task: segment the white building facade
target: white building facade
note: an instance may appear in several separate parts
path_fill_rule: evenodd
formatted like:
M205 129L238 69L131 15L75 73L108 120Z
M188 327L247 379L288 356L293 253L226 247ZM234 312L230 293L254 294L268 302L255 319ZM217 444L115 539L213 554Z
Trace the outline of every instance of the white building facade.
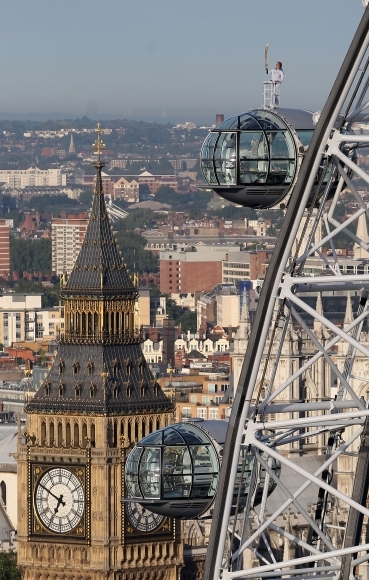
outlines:
M61 169L52 169L42 170L35 167L31 167L26 170L0 170L0 183L7 183L11 188L22 189L26 187L38 187L43 186L47 187L54 186L66 186L66 174L62 173Z
M59 307L47 308L42 308L42 293L31 294L13 293L5 293L0 298L0 341L6 348L17 343L28 341L54 340L57 336L58 332L62 327L63 321L60 317L60 312Z
M71 272L77 260L79 253L87 228L88 219L72 218L57 218L52 221L52 269L57 275L61 275L66 272L68 274Z

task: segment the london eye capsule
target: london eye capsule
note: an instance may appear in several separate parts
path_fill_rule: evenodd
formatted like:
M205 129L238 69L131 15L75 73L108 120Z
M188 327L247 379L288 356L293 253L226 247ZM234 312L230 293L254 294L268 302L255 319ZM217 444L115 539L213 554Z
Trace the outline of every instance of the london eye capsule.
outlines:
M265 209L273 207L284 208L298 175L299 168L314 131L313 114L307 110L283 108L273 109L264 108L253 110L225 121L211 130L203 143L200 155L202 173L209 187L222 197L234 203L253 208ZM327 183L331 173L327 171L322 182L323 186Z
M192 422L175 424L154 432L140 441L127 458L125 473L126 484L130 502L134 500L155 513L176 518L189 519L211 516L211 509L216 493L221 459L228 423L220 420L196 420ZM239 482L242 478L240 495L245 505L250 488L251 471L253 459L251 455L240 456L239 467ZM257 479L256 500L261 500L266 474L261 470ZM276 487L270 477L268 495ZM271 468L279 474L280 465L274 462ZM239 483L234 490L235 504L239 491Z

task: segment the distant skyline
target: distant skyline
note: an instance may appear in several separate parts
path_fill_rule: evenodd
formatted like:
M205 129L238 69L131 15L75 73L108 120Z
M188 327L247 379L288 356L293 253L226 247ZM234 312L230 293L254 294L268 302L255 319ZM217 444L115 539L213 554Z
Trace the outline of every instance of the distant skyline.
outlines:
M269 43L269 65L273 67L277 60L282 60L285 76L282 91L282 105L315 110L322 108L363 13L361 0L234 0L187 0L183 2L176 0L108 0L104 3L96 0L11 0L0 0L2 19L0 75L1 80L0 105L0 119L38 119L75 117L85 115L95 118L122 118L175 123L187 120L202 123L214 122L216 112L228 117L262 104L263 81L267 79L264 70L264 44Z

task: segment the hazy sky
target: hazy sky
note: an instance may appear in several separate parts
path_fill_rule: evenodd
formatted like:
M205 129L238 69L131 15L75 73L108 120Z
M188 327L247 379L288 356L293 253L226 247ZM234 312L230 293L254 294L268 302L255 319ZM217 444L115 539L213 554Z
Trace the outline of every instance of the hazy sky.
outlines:
M0 0L2 23L0 37L0 118L6 113L15 116L29 113L116 116L174 121L183 120L210 121L218 111L230 116L261 104L264 74L264 44L269 43L270 65L281 59L285 73L282 95L282 105L316 110L322 107L363 13L362 0L76 0Z

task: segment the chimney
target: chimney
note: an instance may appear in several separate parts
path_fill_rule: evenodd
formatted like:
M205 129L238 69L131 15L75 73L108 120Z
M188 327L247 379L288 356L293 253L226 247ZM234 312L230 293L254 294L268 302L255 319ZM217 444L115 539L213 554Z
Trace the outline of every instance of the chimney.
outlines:
M173 319L163 319L163 330L162 334L163 338L162 359L162 362L168 365L170 363L174 369L174 345L176 337L175 328Z

